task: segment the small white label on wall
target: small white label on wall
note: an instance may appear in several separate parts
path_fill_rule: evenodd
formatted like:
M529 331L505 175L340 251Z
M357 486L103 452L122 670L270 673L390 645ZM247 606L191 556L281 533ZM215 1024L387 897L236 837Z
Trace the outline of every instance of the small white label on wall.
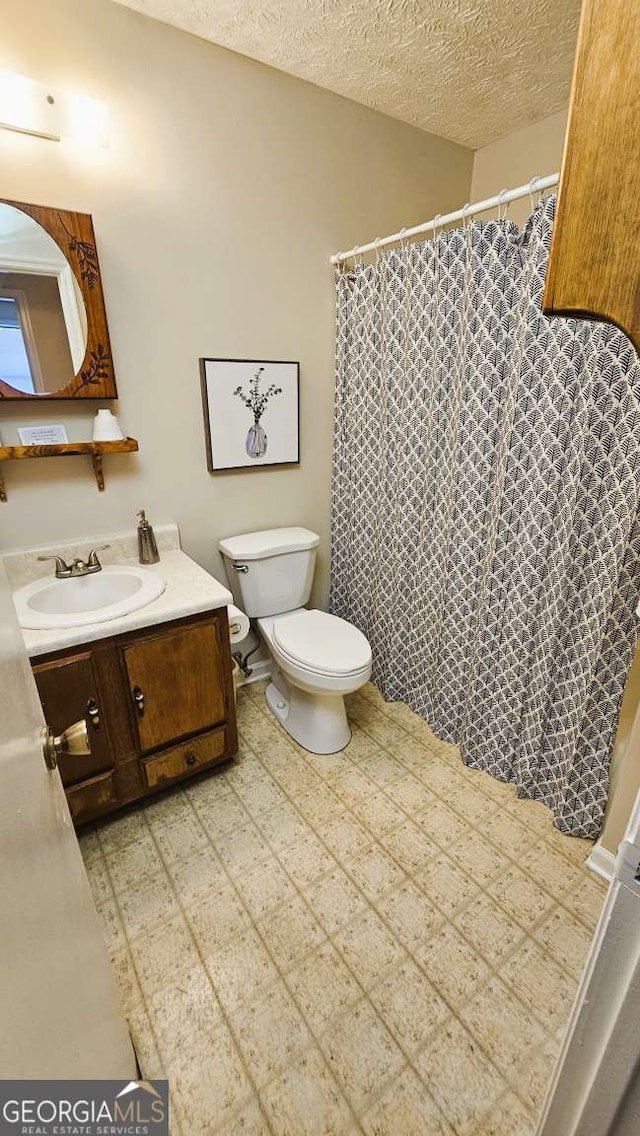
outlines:
M36 445L63 444L68 442L68 438L66 428L61 424L47 425L29 427L18 427L18 432L20 439L22 445Z

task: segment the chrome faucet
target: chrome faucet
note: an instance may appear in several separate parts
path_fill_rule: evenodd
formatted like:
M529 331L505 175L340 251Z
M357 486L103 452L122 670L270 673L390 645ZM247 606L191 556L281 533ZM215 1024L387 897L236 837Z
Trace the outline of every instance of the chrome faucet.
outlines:
M69 565L61 557L53 555L47 556L39 556L37 561L47 561L52 560L56 562L55 575L56 579L65 579L85 576L96 573L103 569L96 553L109 549L111 545L107 544L103 546L99 546L91 551L86 562L80 558L75 558Z

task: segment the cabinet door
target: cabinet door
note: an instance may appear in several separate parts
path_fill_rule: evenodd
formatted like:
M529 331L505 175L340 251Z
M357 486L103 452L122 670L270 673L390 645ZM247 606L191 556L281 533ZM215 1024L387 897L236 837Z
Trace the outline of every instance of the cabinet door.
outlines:
M34 674L45 716L50 728L58 735L74 722L85 718L92 750L90 755L82 757L62 756L59 761L60 772L64 786L72 785L91 777L112 767L113 763L105 715L105 710L94 666L93 652L87 651L60 660L34 665Z
M223 660L219 637L219 624L217 620L162 632L133 643L122 650L141 750L147 752L182 737L203 731L221 723L226 717Z

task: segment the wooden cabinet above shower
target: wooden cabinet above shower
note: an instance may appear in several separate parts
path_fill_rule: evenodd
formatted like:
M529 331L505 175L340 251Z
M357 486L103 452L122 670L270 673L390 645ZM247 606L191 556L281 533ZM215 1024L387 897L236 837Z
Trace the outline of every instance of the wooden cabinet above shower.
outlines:
M610 321L623 329L640 351L640 156L640 52L637 45L640 22L640 0L583 0L581 19L556 219L547 275L543 307L546 314L574 316Z

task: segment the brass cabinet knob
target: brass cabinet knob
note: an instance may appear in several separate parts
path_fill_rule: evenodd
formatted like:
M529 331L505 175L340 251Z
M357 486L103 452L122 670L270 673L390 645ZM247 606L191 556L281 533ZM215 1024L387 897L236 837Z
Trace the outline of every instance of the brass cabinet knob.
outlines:
M97 729L100 725L100 709L96 700L92 697L88 700L86 708L88 715L91 721L92 726Z
M61 735L57 736L48 728L44 731L43 750L46 765L51 770L56 768L60 756L87 756L91 754L91 748L86 721L82 719L68 727Z
M132 690L132 696L140 716L144 715L145 705L145 698L144 693L140 687L136 685Z

